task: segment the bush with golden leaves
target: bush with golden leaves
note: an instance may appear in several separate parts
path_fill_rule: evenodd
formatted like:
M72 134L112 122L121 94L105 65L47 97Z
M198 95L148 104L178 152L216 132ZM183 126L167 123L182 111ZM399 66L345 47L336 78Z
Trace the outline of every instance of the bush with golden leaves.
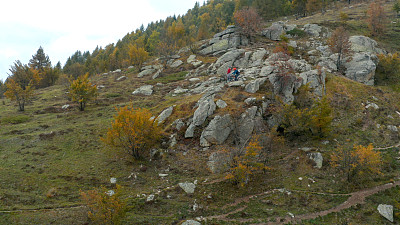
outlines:
M98 94L96 85L94 85L90 83L88 78L89 74L87 73L84 75L79 77L71 83L70 88L70 93L69 93L72 100L78 102L79 104L79 109L83 112L87 102L91 100L96 98Z
M331 154L331 166L339 171L345 175L348 182L351 182L355 180L355 178L377 175L382 174L381 170L382 160L380 152L374 150L372 144L367 145L366 147L361 145L355 146L352 149L348 148L340 148Z
M126 205L124 201L120 198L121 196L122 189L120 185L116 185L116 190L112 192L103 187L99 189L95 190L90 190L86 192L80 191L81 198L89 209L88 216L91 221L95 224L115 224L113 225L121 224L121 221L125 215L126 211Z
M118 109L110 128L108 130L106 137L102 139L105 144L122 149L132 156L136 159L143 159L152 147L156 145L161 137L161 130L151 117L152 117L151 113L146 109L133 109L132 104L131 107L126 106Z
M269 167L265 166L261 157L261 153L262 148L258 141L255 137L248 145L245 149L244 154L239 154L233 157L233 159L231 163L231 167L226 179L231 180L233 183L243 187L248 184L251 180L252 176L258 172L263 171L269 169Z

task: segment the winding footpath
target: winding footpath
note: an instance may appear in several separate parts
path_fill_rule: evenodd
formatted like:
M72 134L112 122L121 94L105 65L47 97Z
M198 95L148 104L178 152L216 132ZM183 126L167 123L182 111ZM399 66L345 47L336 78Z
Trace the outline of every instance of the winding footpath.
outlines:
M289 223L294 224L300 223L302 220L306 220L313 219L320 217L325 216L331 213L336 213L349 208L358 204L363 204L366 197L373 195L377 193L400 185L400 180L393 183L390 183L370 188L347 194L340 194L320 193L318 194L333 195L339 195L350 196L346 201L339 205L330 209L312 213L297 215L293 217L290 216L270 218L278 222L257 223L257 219L233 219L227 218L228 216L245 210L248 207L246 206L241 207L225 214L206 217L204 219L210 220L213 219L230 222L238 222L245 223L245 222L249 223L255 222L252 224L265 224L270 225L281 224L285 224ZM273 192L278 189L266 192L237 199L234 203L228 204L223 207L224 208L235 206L241 203L248 203L250 199L254 197L268 194Z

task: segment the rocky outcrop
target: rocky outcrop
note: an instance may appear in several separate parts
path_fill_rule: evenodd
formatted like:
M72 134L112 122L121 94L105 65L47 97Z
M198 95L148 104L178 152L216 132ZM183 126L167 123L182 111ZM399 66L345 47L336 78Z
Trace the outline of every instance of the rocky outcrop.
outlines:
M246 110L240 117L238 121L238 124L236 128L236 133L238 137L239 144L242 145L246 143L251 136L252 135L255 124L255 118L257 111L257 106L254 106Z
M349 39L350 44L351 42L351 47L352 51L357 52L368 52L376 54L383 54L386 52L381 49L377 47L377 42L374 40L368 37L362 36L351 36Z
M234 128L232 117L228 114L227 115L221 116L217 115L209 124L203 131L200 138L200 145L204 147L208 147L212 144L220 144L224 143Z
M186 182L184 183L179 183L178 185L188 194L193 194L195 190L196 186L194 183Z
M253 81L252 81L245 86L245 91L249 93L255 93L259 90L260 86L264 84L267 79L268 78L259 78L257 79Z
M206 55L220 52L224 52L232 48L236 48L241 45L247 45L248 43L248 39L238 33L238 29L235 25L231 25L227 27L227 29L219 33L215 34L213 38L211 39L207 45L202 46L202 48L200 51L201 54Z
M290 31L297 27L295 26L297 25L288 25L285 23L281 21L273 23L269 28L265 29L267 30L262 31L262 35L270 39L271 40L277 41L281 40L281 35L285 34L288 31Z
M356 53L352 56L352 60L350 61L345 63L344 65L346 69L345 76L355 81L368 85L374 85L374 78L375 74L376 66L378 62L378 59L376 55L368 52L362 52L360 53Z
M316 24L305 24L303 28L304 31L311 36L318 37L322 31L322 27Z
M316 96L322 97L325 93L325 82L326 74L324 70L319 71L317 70L309 70L311 71L304 72L299 75L302 78L303 84L304 85L308 84L312 91Z

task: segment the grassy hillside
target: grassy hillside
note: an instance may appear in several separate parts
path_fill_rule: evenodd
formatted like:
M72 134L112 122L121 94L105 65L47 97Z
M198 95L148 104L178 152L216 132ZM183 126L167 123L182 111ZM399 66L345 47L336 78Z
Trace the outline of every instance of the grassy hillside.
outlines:
M400 171L399 133L389 130L388 125L400 125L400 95L387 87L373 87L364 85L334 74L327 74L326 84L327 96L333 109L333 120L330 135L322 139L308 138L289 139L271 144L272 131L260 129L260 144L270 147L266 155L266 164L271 169L259 174L245 187L238 187L225 179L226 174L212 174L207 168L206 164L211 153L220 150L229 150L235 148L228 145L218 146L205 150L198 146L198 132L193 139L184 139L180 133L177 147L168 148L168 137L174 132L171 123L177 119L187 119L193 115L195 105L202 95L172 94L176 87L188 88L190 83L185 76L193 67L185 63L182 69L167 69L163 71L164 76L153 80L149 77L137 78L137 71L123 69L122 74L113 73L91 76L92 82L104 88L99 89L99 98L88 105L84 112L79 111L76 104L68 100L66 86L58 85L39 90L24 112L18 112L13 102L6 99L0 99L0 224L88 224L87 209L80 197L80 192L104 187L113 190L110 178L117 178L117 183L122 186L122 198L127 204L127 214L122 224L178 224L187 219L203 218L207 221L202 224L260 224L289 223L292 214L304 219L300 224L387 224L386 220L378 214L376 208L378 204L395 204L395 214L399 212L400 187L386 189L385 183L399 183ZM150 160L138 161L102 143L101 138L105 135L116 112L115 108L130 104L149 109L155 117L167 107L175 105L174 112L162 126L164 134L163 143L158 147L160 155ZM367 145L372 143L383 159L382 174L374 177L362 177L357 182L347 183L330 165L330 154L339 147L351 148L355 145ZM228 87L215 97L228 103L228 108L216 110L214 114L221 115L228 113L239 116L247 107L242 99L253 96L259 100L272 94L271 87L266 84L256 94L250 94L237 87ZM360 23L366 4L343 9L351 18L347 25L354 34L363 34L367 29ZM336 27L337 11L331 10L322 17L318 14L294 22L301 24L315 22L331 27ZM351 197L363 193L366 197L365 204L349 203L349 208L310 219L309 214L328 211L344 203ZM400 45L396 41L400 33L396 24L389 34L389 38L379 36L380 44L392 50L398 50ZM316 169L303 148L315 150L322 153L324 161L322 169ZM146 84L154 84L154 94L150 96L135 96L131 94L136 88ZM197 183L194 194L186 194L177 184L185 181ZM271 48L271 41L263 39L253 47ZM199 57L207 66L216 61L217 57ZM368 189L375 187L384 191L366 195ZM209 80L214 74L203 74L199 77L201 81ZM151 193L155 196L153 201L146 201ZM186 61L188 54L181 54L181 60ZM374 102L379 108L365 107ZM127 76L126 80L116 81L122 75ZM61 108L67 104L71 105L66 109ZM400 220L398 213L395 222Z

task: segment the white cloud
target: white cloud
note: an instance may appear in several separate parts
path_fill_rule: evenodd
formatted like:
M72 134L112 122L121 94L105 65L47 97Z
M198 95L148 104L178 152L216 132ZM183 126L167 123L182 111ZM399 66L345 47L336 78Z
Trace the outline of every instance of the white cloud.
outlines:
M66 59L76 51L92 51L97 46L105 46L111 43L115 43L125 35L139 28L142 23L145 27L150 22L164 19L169 15L186 13L188 9L193 7L197 0L174 0L170 1L162 0L115 0L111 1L99 0L70 0L66 1L40 0L6 0L0 2L0 45L0 79L5 79L10 66L16 60L26 63L41 45L54 65L60 60L63 65Z

